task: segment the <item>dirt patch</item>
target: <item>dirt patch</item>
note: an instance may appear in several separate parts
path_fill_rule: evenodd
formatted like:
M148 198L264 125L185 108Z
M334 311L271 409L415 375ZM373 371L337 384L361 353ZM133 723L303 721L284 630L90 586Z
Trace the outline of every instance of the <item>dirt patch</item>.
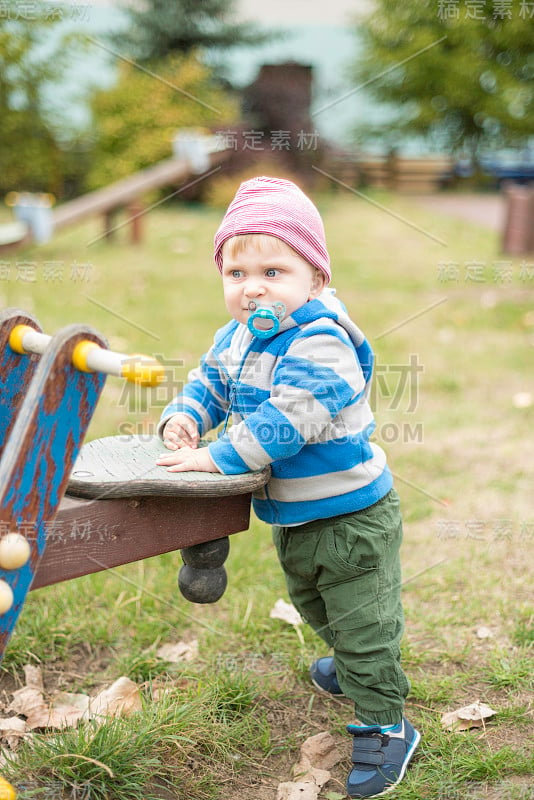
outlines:
M472 789L467 797L471 800L534 800L534 790L531 776L513 776L503 781L489 786L478 786Z
M225 786L224 800L240 800L253 796L255 800L274 800L279 783L293 779L292 768L299 758L300 746L305 739L323 731L331 732L339 751L345 758L331 769L332 779L323 787L322 794L329 791L344 792L345 780L351 765L350 756L352 741L348 735L340 732L340 716L346 724L354 719L353 708L351 701L330 698L312 690L308 691L297 690L289 696L279 700L265 697L262 701L267 709L266 716L271 725L271 747L268 755L257 754L257 759L232 778Z

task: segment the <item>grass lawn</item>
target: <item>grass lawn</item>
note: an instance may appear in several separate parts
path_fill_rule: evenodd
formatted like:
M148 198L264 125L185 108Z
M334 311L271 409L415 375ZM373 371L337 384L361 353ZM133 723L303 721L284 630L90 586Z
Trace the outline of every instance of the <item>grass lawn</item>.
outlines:
M532 506L534 331L534 262L502 256L496 233L430 212L413 199L384 194L372 195L385 211L343 192L315 198L324 217L337 292L373 345L377 358L373 403L377 418L376 440L386 449L403 505L406 533L403 547L405 620L404 666L413 683L406 713L424 736L416 759L391 800L532 799L533 752L532 681L534 511ZM302 642L291 627L268 616L278 597L288 598L266 525L253 518L249 532L232 537L228 563L229 587L217 605L207 607L187 604L175 585L180 554L172 554L35 592L28 599L2 664L0 700L7 706L13 690L22 685L24 663L41 664L46 690L93 691L125 674L144 685L145 707L134 717L64 732L39 734L1 769L25 797L166 798L273 800L278 782L288 780L302 740L322 730L333 732L343 757L320 798L342 799L351 743L343 731L353 714L350 701L324 698L312 691L307 675L309 663L322 652L321 643L305 628ZM113 242L90 242L101 233L98 220L65 232L48 244L1 257L0 304L34 312L47 334L71 322L87 322L106 336L112 349L157 354L168 366L170 380L164 387L140 393L109 377L87 438L123 433L153 432L161 411L209 345L213 331L227 320L219 279L210 253L221 210L179 205L160 207L147 216L144 244L132 247L124 227ZM481 699L498 713L481 731L460 734L441 730L441 713ZM174 667L155 657L161 643L198 639L199 658ZM479 626L488 628L492 635L479 639Z

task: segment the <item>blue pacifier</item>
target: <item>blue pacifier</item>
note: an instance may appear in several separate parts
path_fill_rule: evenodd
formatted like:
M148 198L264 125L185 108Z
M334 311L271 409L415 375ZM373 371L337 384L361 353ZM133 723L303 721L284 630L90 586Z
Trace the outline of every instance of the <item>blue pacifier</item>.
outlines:
M280 323L285 314L286 308L282 302L277 302L270 304L260 305L259 301L251 300L247 306L251 314L247 322L249 331L255 336L261 339L269 338L278 333L280 327Z

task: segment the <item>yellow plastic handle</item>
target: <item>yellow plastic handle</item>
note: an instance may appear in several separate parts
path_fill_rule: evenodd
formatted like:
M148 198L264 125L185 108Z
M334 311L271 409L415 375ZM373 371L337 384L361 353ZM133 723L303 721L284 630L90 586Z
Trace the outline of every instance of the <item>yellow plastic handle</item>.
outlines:
M124 355L104 348L94 341L84 339L75 344L72 354L72 364L77 370L88 373L101 372L122 377L129 381L142 386L155 386L164 379L164 366L154 357L140 354ZM44 353L51 337L40 334L28 325L18 324L12 330L9 337L9 345L13 351L22 354L33 352ZM30 342L26 341L26 349L24 345L24 339L28 333L35 334Z
M23 338L28 333L34 333L35 329L30 326L24 324L20 324L13 327L9 337L9 345L12 350L20 354L27 354L23 346Z
M78 369L85 372L92 372L98 370L118 375L133 383L143 386L155 386L164 379L164 367L153 357L140 354L126 355L118 354L100 347L97 343L87 340L81 340L74 348L72 358L73 365Z
M163 380L164 376L164 367L155 358L140 354L133 354L126 359L123 363L121 373L124 378L130 382L144 386L155 386Z
M88 340L84 340L77 343L73 349L72 358L72 363L74 367L80 371L89 373L95 371L89 367L87 359L90 352L96 349L101 349L97 343Z
M15 800L17 795L14 787L1 777L0 778L0 800Z

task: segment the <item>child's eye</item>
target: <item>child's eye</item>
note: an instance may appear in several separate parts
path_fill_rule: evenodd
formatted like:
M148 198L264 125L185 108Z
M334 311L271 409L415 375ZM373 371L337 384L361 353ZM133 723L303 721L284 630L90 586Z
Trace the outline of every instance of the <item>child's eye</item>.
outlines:
M239 279L243 277L243 272L244 271L240 270L235 269L237 270L232 270L230 274L233 279Z
M279 270L274 268L268 268L265 273L267 278L272 278L276 277L279 272Z

